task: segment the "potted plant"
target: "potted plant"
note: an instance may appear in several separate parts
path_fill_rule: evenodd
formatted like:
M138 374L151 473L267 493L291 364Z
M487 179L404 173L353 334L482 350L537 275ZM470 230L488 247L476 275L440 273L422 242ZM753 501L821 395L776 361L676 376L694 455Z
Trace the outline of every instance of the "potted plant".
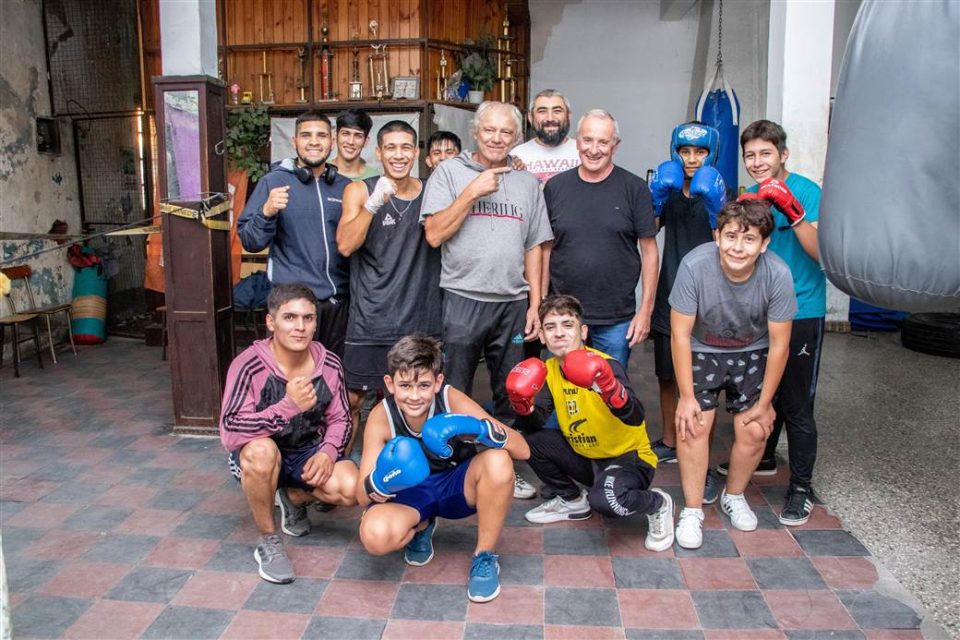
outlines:
M253 183L257 181L267 172L268 164L263 158L270 136L270 119L265 107L245 109L234 109L229 112L227 123L227 136L226 143L229 163L231 168L246 172Z
M491 51L493 40L492 36L486 35L480 38L477 43L469 54L460 57L460 68L464 77L471 85L469 101L473 103L483 102L484 93L493 89L497 76L496 65Z

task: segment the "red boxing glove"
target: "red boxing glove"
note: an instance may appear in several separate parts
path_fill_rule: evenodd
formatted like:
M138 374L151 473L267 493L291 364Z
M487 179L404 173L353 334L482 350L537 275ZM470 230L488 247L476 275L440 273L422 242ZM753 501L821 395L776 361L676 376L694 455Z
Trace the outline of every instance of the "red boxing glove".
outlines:
M756 200L760 200L762 199L757 193L745 191L737 198L737 202Z
M768 200L787 217L792 227L795 226L805 217L805 212L802 206L789 189L783 182L776 179L771 178L760 184L757 194L761 198Z
M547 373L546 365L537 357L527 359L514 366L508 375L505 384L511 406L518 415L525 416L530 415L534 409L534 399L543 386Z
M605 403L612 408L619 409L625 405L627 400L626 391L621 383L617 379L607 359L600 355L584 349L568 352L561 367L565 377L574 384L582 388L591 389L600 393Z

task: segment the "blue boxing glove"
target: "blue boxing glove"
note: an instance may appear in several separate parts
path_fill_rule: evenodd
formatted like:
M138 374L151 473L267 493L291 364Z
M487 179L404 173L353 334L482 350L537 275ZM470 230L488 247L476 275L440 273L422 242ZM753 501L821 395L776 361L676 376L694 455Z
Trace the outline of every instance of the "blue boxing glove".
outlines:
M479 419L468 415L447 413L434 416L425 422L422 431L422 439L425 446L432 452L442 458L449 458L454 453L448 442L453 437L464 435L475 436L476 442L491 448L503 448L507 441L507 433L487 419Z
M651 193L653 205L656 216L660 215L663 206L668 199L671 192L682 190L685 176L683 165L675 160L671 160L661 163L658 167L650 184Z
M726 202L726 188L722 175L714 168L710 166L702 166L694 175L691 181L690 188L691 197L701 196L709 215L711 228L716 230L716 222L717 216Z
M365 492L374 500L381 501L394 497L397 492L418 485L430 475L429 463L419 443L414 438L399 436L387 442L378 457L374 470L364 481Z

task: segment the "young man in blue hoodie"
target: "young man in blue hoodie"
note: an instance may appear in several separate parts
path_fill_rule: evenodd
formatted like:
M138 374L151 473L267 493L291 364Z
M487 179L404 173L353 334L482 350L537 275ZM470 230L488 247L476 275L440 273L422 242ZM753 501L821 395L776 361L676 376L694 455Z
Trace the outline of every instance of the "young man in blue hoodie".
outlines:
M336 231L342 212L342 193L351 180L338 175L335 167L327 162L333 142L331 124L326 115L309 111L297 117L293 142L298 157L285 159L259 181L248 201L238 222L238 231L243 247L252 253L270 248L267 274L272 284L303 283L311 289L318 299L316 340L338 355L342 357L346 330L349 288L349 262L337 252Z

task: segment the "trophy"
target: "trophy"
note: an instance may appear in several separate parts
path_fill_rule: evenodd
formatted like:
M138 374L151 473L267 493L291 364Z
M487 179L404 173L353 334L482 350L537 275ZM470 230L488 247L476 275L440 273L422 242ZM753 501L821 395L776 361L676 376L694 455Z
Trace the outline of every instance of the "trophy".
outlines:
M299 65L299 72L296 86L299 90L299 98L297 99L297 103L302 104L307 102L305 91L307 86L305 82L305 67L307 55L305 46L300 46L297 50Z
M272 73L268 73L267 68L266 51L262 51L262 71L259 75L260 102L263 104L274 104L274 94L272 86ZM267 94L264 93L264 82L265 78L267 83Z
M444 95L446 86L447 74L447 66L448 62L445 56L445 50L441 49L441 56L439 62L439 69L437 78L436 99L441 101L445 99Z
M348 85L348 100L362 100L364 91L362 82L360 78L359 48L355 46L352 50L352 68L351 79Z
M374 52L368 55L369 74L372 94L377 100L381 100L385 97L390 97L389 91L390 81L388 70L388 56L386 52L386 43L375 43L370 45ZM372 39L376 42L377 38L378 21L372 19L369 24L369 28L372 35Z
M497 55L497 75L499 80L500 96L500 101L505 102L512 103L513 99L507 97L515 95L515 88L512 70L512 63L516 61L510 57L511 48L510 43L515 39L509 34L510 23L505 9L505 16L502 23L503 30L502 35L497 38L497 47L499 51Z
M321 27L322 39L322 45L318 55L320 59L320 93L319 100L324 101L329 101L334 99L333 83L333 54L328 41L328 37L329 29L325 21ZM359 76L359 68L357 64L356 75Z

